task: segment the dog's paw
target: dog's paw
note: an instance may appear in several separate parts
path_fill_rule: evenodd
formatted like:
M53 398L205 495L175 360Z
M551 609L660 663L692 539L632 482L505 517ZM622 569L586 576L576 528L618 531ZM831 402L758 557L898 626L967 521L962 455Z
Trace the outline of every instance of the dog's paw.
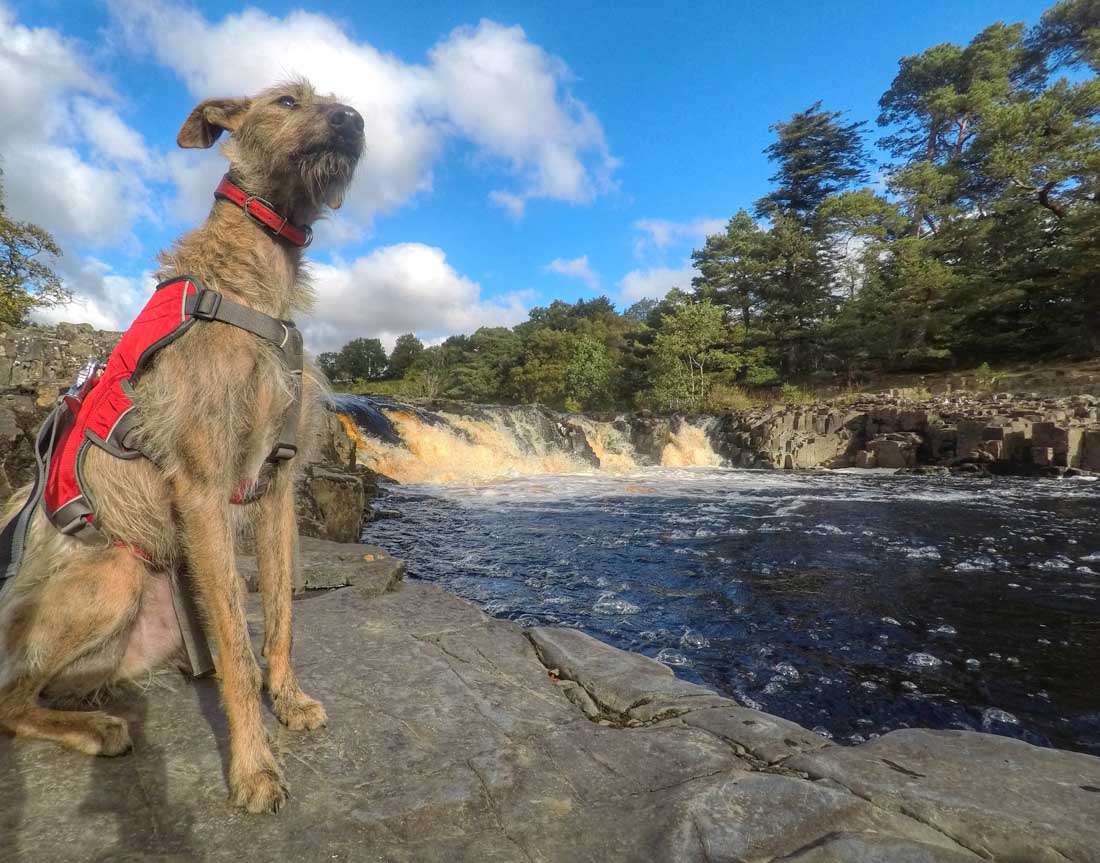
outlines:
M287 789L277 768L270 767L260 769L235 779L231 779L230 798L233 804L255 814L267 812L274 813L278 812L288 795Z
M327 725L327 713L319 701L299 692L293 695L274 699L274 711L278 719L291 730L299 731L304 730L313 730Z
M122 755L133 749L127 721L103 712L75 713L79 720L79 727L73 729L78 739L75 747L88 754L109 757Z

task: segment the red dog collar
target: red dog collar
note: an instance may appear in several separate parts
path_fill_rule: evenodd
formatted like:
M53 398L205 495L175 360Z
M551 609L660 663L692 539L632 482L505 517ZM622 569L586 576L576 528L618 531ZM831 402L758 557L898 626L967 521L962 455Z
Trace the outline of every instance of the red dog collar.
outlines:
M274 234L285 239L294 245L303 248L309 246L312 240L312 230L310 226L298 227L279 214L269 202L257 196L250 195L230 181L229 176L225 174L215 191L215 198L221 198L230 201L242 209L249 218L267 228Z

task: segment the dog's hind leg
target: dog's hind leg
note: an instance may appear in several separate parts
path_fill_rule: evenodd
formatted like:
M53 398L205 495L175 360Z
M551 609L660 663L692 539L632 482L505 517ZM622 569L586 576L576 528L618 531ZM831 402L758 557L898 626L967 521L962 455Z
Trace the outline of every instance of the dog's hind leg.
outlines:
M14 594L5 602L0 665L0 730L17 735L54 741L88 754L109 756L125 753L131 745L126 721L103 712L48 709L39 704L39 698L45 690L58 686L67 691L92 690L108 682L124 653L129 634L140 609L145 564L120 547L82 554L62 568L47 575L28 579L29 587L13 584ZM29 557L24 565L46 565Z
M312 730L327 724L326 713L321 703L301 692L291 662L292 633L291 624L291 605L293 573L298 564L298 533L293 501L293 475L289 465L280 470L272 486L256 505L255 527L259 583L263 604L265 634L263 651L268 667L267 685L272 698L274 711L281 722L293 730Z

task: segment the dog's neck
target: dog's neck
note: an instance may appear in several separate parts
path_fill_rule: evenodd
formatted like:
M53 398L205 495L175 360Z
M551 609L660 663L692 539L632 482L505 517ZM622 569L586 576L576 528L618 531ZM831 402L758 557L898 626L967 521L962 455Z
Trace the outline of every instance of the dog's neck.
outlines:
M157 275L158 280L177 275L191 275L205 286L277 318L292 318L310 309L313 293L303 266L302 249L274 236L269 230L256 223L239 206L224 200L218 200L203 225L182 237L170 251L160 254L162 269Z

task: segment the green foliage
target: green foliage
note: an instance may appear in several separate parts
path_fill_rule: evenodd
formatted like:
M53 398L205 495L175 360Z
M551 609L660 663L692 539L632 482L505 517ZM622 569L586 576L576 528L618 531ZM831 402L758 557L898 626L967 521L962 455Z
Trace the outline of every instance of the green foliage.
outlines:
M403 378L424 350L424 345L414 334L410 333L398 336L393 350L390 355L387 370L388 376L392 378Z
M23 324L32 309L53 306L71 299L59 278L44 258L60 256L61 251L50 234L34 224L11 219L5 208L2 184L0 187L0 323Z
M337 381L372 380L383 376L387 363L386 353L378 338L358 338L344 345L336 356L333 366L333 379Z

